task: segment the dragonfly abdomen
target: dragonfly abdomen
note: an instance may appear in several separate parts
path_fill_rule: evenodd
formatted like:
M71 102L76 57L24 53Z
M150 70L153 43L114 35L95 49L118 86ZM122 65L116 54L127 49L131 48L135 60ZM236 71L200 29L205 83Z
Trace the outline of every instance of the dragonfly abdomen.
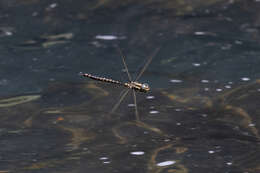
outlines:
M85 77L91 78L91 79L100 81L105 82L116 84L120 85L124 85L123 84L122 82L111 79L100 77L96 76L86 73L81 73L79 74Z

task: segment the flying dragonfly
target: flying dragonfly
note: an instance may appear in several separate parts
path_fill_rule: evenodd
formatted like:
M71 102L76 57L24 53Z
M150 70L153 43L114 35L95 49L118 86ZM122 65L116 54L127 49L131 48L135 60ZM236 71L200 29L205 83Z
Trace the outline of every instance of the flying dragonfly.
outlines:
M97 76L89 74L90 73L84 73L80 72L79 75L95 80L110 83L122 86L126 88L123 92L118 101L113 107L109 115L113 114L127 95L131 89L132 93L135 107L135 112L136 120L139 121L140 119L138 113L136 97L136 91L145 93L150 91L150 88L148 84L146 83L142 83L138 82L138 81L145 71L149 65L160 49L160 48L155 49L155 50L149 58L148 56L148 58L140 72L134 80L132 80L132 78L130 74L126 63L125 58L120 48L118 46L118 50L121 56L124 67L128 76L128 78L129 82L122 82L115 80L107 78Z

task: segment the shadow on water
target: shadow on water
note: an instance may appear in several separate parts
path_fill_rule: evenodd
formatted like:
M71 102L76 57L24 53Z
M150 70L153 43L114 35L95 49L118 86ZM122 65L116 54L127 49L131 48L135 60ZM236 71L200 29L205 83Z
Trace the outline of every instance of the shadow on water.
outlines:
M1 57L0 68L0 172L86 172L101 173L120 172L125 173L140 172L159 173L242 172L255 173L259 172L259 115L258 102L260 98L259 53L259 2L255 1L184 1L171 1L117 2L113 0L91 1L46 1L33 0L25 1L0 1L0 43ZM121 87L83 79L76 75L81 71L120 80L122 71L120 56L114 46L120 45L126 57L130 72L134 74L143 64L139 63L154 49L161 46L161 50L142 77L142 81L148 81L153 90L146 94L138 92L137 99L140 119L136 121L132 97L126 98L115 113L108 117L108 113L119 98Z

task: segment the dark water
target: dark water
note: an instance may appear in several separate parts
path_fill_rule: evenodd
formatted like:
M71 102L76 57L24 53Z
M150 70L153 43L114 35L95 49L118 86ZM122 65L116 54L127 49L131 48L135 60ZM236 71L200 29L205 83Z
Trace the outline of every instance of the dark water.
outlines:
M66 0L55 1L25 0L0 0L0 116L0 172L80 172L106 173L115 172L130 173L134 172L165 173L198 173L205 172L220 173L256 173L260 171L259 133L260 67L260 37L259 30L260 4L257 0L241 1L202 0L188 1L124 1L104 0L100 1ZM137 103L140 120L136 118L131 94L123 101L117 111L111 115L108 114L119 98L122 88L81 78L78 74L80 71L127 82L127 78L117 46L121 48L125 56L131 75L136 76L148 58L156 48L161 48L139 81L149 83L152 89L150 93L137 93Z

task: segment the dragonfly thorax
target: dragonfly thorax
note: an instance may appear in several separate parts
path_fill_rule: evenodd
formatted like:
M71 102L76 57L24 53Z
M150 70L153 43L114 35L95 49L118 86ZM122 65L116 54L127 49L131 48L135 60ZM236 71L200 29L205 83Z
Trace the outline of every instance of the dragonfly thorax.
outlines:
M125 87L126 86L131 89L137 90L141 92L148 92L150 89L149 85L145 83L134 82L132 81L128 83L125 83Z

